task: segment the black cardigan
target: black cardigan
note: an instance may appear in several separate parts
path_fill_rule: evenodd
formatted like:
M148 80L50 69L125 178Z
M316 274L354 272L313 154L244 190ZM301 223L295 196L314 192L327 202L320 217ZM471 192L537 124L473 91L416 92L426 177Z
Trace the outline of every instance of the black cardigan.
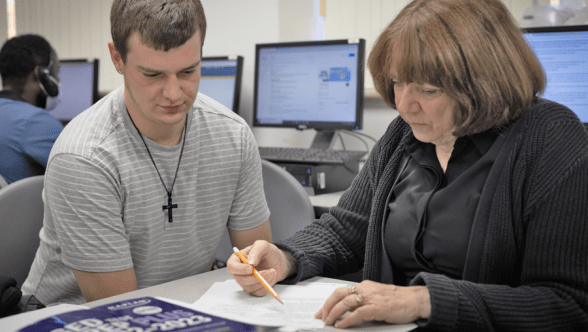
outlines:
M588 133L576 116L563 106L540 98L511 125L506 141L488 177L476 214L462 280L454 280L439 274L421 273L412 280L412 285L426 285L431 294L431 317L418 325L441 330L534 331L588 331ZM399 161L411 128L398 116L376 145L363 168L335 207L305 229L277 246L291 252L298 262L298 273L284 282L295 282L315 276L337 277L363 269L364 279L392 282L393 268L387 259L382 242L382 224L388 196L395 180ZM383 280L382 275L390 277Z

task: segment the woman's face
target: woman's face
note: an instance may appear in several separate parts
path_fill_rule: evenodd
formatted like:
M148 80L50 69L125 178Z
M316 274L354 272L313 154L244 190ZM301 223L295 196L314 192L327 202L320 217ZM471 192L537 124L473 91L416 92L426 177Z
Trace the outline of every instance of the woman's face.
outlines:
M440 146L452 147L456 138L452 135L453 123L453 116L457 103L446 94L441 88L428 84L422 84L401 82L397 79L396 68L396 60L394 57L390 74L394 84L394 98L397 110L404 121L410 125L416 139L422 142L431 143Z

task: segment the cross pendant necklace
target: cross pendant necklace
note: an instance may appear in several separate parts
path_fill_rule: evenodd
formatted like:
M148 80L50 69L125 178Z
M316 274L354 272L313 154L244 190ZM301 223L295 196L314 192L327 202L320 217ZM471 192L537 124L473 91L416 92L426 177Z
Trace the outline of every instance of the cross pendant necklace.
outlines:
M170 192L168 192L168 204L161 207L165 210L167 209L168 211L168 218L170 223L173 222L172 214L172 210L173 208L177 208L179 206L176 204L172 204L172 193Z
M187 134L187 114L186 116L183 135L183 140L179 158L176 170L172 184L170 189L168 190L157 167L148 147L144 139L142 134L137 127L129 114L127 108L127 112L131 120L141 139L156 170L162 184L164 188L167 193L168 199L167 205L162 205L162 210L168 210L168 220L171 224L173 221L172 209L178 208L178 205L172 203L172 196L173 188L175 184L177 177L179 169L185 143Z

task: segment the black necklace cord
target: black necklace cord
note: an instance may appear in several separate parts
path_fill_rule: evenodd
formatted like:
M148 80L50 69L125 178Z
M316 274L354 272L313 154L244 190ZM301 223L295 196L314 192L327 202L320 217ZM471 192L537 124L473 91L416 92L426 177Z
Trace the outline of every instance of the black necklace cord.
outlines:
M127 108L127 112L131 121L133 125L137 131L146 149L154 167L156 170L162 184L168 195L168 198L171 199L172 194L173 190L177 177L185 144L186 137L187 135L187 131L188 115L186 115L186 119L184 128L182 145L178 162L176 170L172 184L170 190L168 190L156 165L148 147L144 139L142 134L134 122Z

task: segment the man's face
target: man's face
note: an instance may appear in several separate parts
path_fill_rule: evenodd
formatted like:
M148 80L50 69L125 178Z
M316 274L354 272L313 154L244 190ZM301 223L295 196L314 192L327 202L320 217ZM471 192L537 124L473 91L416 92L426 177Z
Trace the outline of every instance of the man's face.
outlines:
M129 51L123 68L125 85L125 103L136 125L143 130L159 130L172 127L177 124L181 125L197 96L200 78L201 42L200 33L196 33L183 45L166 51L154 49L142 43L139 35L136 31L129 39Z

